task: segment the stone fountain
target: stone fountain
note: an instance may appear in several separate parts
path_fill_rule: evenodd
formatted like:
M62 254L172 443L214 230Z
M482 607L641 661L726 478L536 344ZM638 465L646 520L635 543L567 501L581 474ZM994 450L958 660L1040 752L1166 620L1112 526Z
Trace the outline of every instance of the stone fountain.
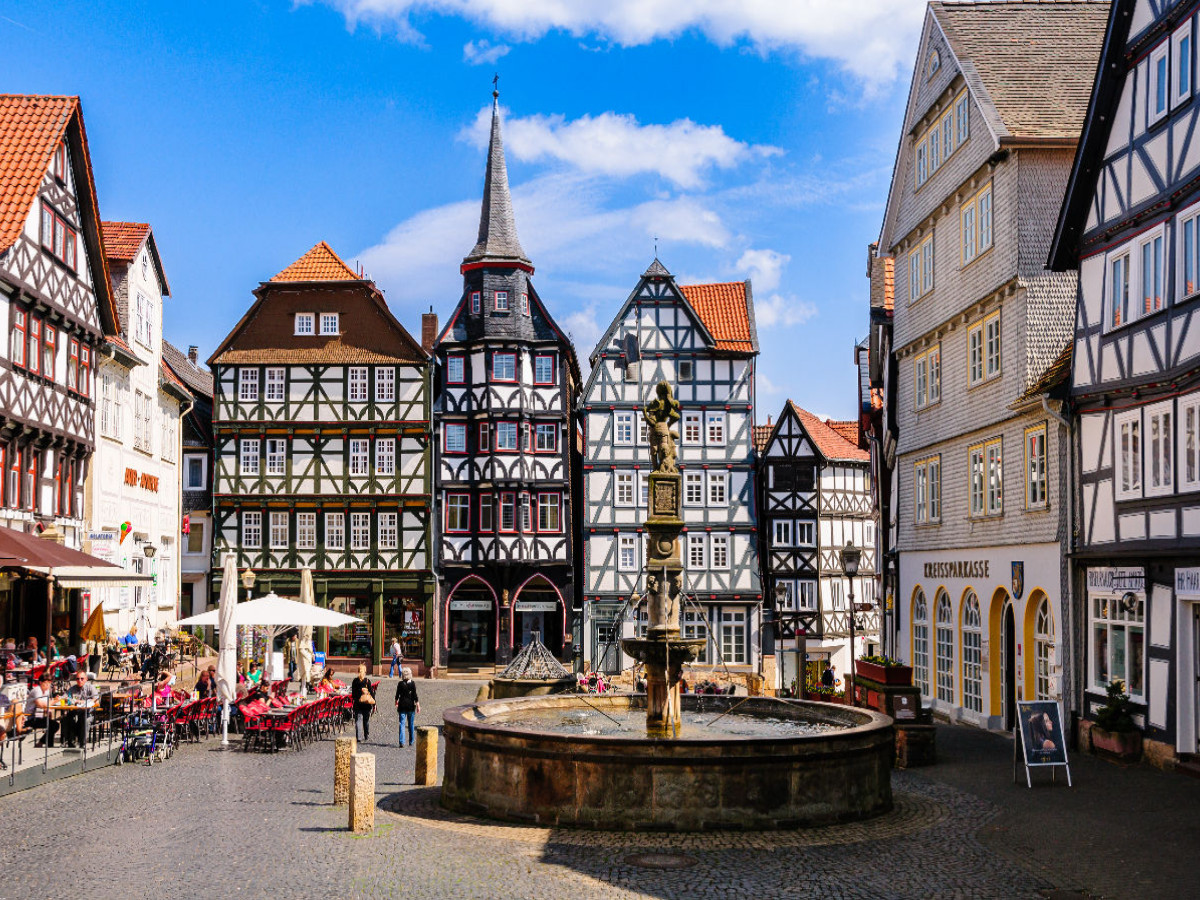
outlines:
M705 639L685 639L680 636L680 609L682 570L680 534L684 524L681 515L682 477L677 464L676 440L679 435L671 428L680 418L680 408L667 381L657 384L655 399L646 404L642 414L648 426L653 469L648 480L649 511L646 521L648 555L645 593L641 599L646 603L648 622L646 637L621 640L623 651L645 665L646 689L646 732L649 737L669 737L678 734L681 722L680 681L683 665L698 657L707 643Z

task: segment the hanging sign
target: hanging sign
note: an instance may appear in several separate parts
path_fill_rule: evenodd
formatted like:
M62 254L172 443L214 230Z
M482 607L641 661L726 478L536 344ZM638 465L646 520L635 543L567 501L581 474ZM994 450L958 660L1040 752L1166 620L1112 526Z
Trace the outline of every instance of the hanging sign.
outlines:
M1087 569L1087 587L1090 592L1097 593L1109 592L1118 595L1128 592L1142 593L1145 589L1145 580L1144 567L1093 567Z
M1192 567L1188 568L1179 568L1175 569L1176 584L1175 588L1177 597L1187 597L1191 598L1200 597L1200 568Z
M553 612L557 610L558 606L555 601L540 601L520 600L515 603L514 607L516 612Z
M450 609L456 611L491 611L493 607L492 601L484 600L455 599L450 601Z
M1030 769L1036 767L1062 767L1066 769L1067 783L1071 787L1071 779L1062 724L1061 709L1057 701L1031 701L1017 703L1017 725L1014 729L1014 781L1017 780L1018 768L1015 745L1020 744L1027 783L1027 787L1031 787Z

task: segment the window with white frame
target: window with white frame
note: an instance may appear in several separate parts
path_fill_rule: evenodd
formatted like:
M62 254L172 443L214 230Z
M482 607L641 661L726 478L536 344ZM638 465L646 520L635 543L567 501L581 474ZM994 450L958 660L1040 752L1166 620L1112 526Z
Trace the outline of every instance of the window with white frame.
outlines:
M1146 496L1160 496L1172 493L1174 488L1174 463L1172 450L1175 438L1173 426L1173 400L1168 400L1162 403L1145 408L1145 462L1144 483Z
M723 607L720 611L719 619L721 648L723 660L726 664L744 665L747 661L747 614L745 608L733 608Z
M649 443L649 426L644 416L638 416L638 428L637 441L638 445L644 446Z
M914 359L914 383L915 409L921 409L928 405L928 362L926 354L921 354Z
M980 606L978 598L974 591L968 590L963 600L961 629L962 635L962 684L964 708L979 713L982 708L982 631Z
M391 367L380 366L375 368L375 399L379 402L391 402L395 400L395 369Z
M916 185L918 188L925 183L928 177L928 158L927 143L922 141L916 146L916 160L915 173Z
M465 364L464 357L460 355L449 355L446 360L446 379L448 384L463 384L465 380L464 368Z
M914 357L914 384L915 408L921 409L936 403L940 401L940 345L936 345Z
M796 546L815 546L815 523L810 521L796 522Z
M975 194L963 203L960 210L961 250L962 265L967 265L992 246L993 224L992 185L990 181Z
M1168 110L1170 84L1169 61L1169 41L1165 40L1150 53L1149 67L1150 71L1147 125L1153 125L1164 117Z
M256 402L259 397L259 372L257 368L240 368L238 372L239 390L239 400L243 402Z
M932 405L940 402L940 343L930 348L927 354L928 374L928 404Z
M729 570L729 560L730 538L728 535L721 535L713 534L710 539L710 548L711 568L715 570Z
M535 446L534 448L536 452L553 452L557 450L558 425L551 423L540 423L535 426Z
M1115 446L1117 454L1115 480L1115 495L1118 500L1140 498L1142 494L1142 456L1141 409L1137 409L1114 415Z
M469 531L470 507L470 496L466 494L447 494L445 503L446 507L446 531L453 533L463 533Z
M1178 427L1179 429L1178 450L1181 490L1200 490L1200 395L1195 393L1179 399Z
M728 504L728 472L715 472L709 471L708 476L708 507L722 507Z
M525 315L530 315L529 297L527 292L521 292L520 297L520 312Z
M269 438L266 442L266 475L282 475L286 474L287 443L285 439Z
M343 550L345 546L345 526L343 513L325 513L325 546L327 550Z
M816 581L806 580L808 581L798 581L796 584L798 609L805 611L812 611L816 609Z
M968 328L968 369L969 383L974 386L999 376L1001 369L1001 334L1000 311L995 311Z
M241 439L240 444L240 475L260 475L260 441L256 439Z
M314 314L310 312L308 313L296 313L294 319L294 334L300 336L310 336L314 334L315 329Z
M703 570L706 566L706 543L704 534L696 534L688 533L687 538L687 569L695 571Z
M969 448L969 515L974 516L983 516L985 511L985 485L984 462L984 450L982 445Z
M375 464L376 474L383 476L391 476L395 474L396 439L392 438L380 438L375 441Z
M1115 328L1123 325L1130 321L1131 312L1129 298L1130 272L1129 274L1130 256L1127 251L1115 255L1109 258L1109 278L1107 288L1108 312L1107 321L1109 328Z
M495 424L495 449L499 451L518 451L518 427L516 422L499 422Z
M948 596L944 591L939 593L936 605L936 699L952 704L954 698L954 635L952 607Z
M398 545L397 513L393 512L377 513L378 547L382 550L395 550Z
M365 550L370 549L370 513L350 513L350 537L352 550Z
M151 347L153 342L153 309L150 300L139 291L136 295L135 307L136 311L135 336L138 342L147 347Z
M1142 292L1139 308L1139 316L1146 316L1163 309L1165 304L1164 279L1164 234L1161 230L1139 242Z
M690 471L684 471L684 485L685 491L684 502L685 506L704 506L704 476L702 472Z
M117 391L116 378L111 372L105 371L100 374L100 431L103 436L120 440L120 425L116 400Z
M350 402L365 402L368 398L368 369L364 367L350 367L348 375L348 398Z
M1052 676L1051 672L1054 647L1054 632L1052 616L1047 596L1043 595L1035 611L1034 645L1035 687L1035 700L1048 700L1052 698Z
M316 548L317 544L316 524L317 514L313 512L297 512L296 517L296 549L301 550L311 550Z
M1025 429L1026 507L1030 509L1046 508L1048 501L1047 458L1046 445L1047 431L1046 424Z
M701 415L697 412L685 412L683 418L683 444L692 445L700 444L702 438L701 423Z
M1184 24L1175 30L1172 37L1172 106L1185 102L1191 96L1193 79L1192 70L1193 62L1192 55L1192 27L1190 17Z
M281 401L285 399L286 393L285 387L286 371L284 367L268 367L265 371L266 378L265 395L267 401Z
M957 143L961 145L964 142L969 138L970 130L969 101L969 97L966 90L958 95L955 102L955 115L957 131Z
M349 474L353 476L369 475L369 439L349 439Z
M262 513L257 511L243 511L242 516L242 524L241 543L244 548L262 548Z
M927 603L923 591L918 589L914 598L912 616L912 647L914 678L914 683L919 689L923 697L930 697L929 660L929 624Z
M183 490L203 490L206 485L207 456L199 454L187 454L185 458Z
M550 385L554 384L555 378L555 360L553 356L549 355L535 355L534 378L534 383L538 385Z
M543 493L538 495L538 531L544 533L558 533L561 529L561 495L557 493Z
M695 659L697 663L706 663L708 659L709 630L707 626L706 613L702 610L686 609L681 612L681 628L683 638L689 640L704 640L705 644L700 649Z
M615 443L619 445L631 445L634 441L634 412L614 412L614 425Z
M1178 237L1179 279L1177 294L1177 301L1190 297L1200 291L1200 206L1194 206L1182 213L1176 224L1176 233Z
M706 421L707 438L706 442L708 446L724 446L726 441L726 416L724 412L708 412L705 417Z
M983 328L981 322L968 329L968 371L969 381L971 385L982 383L984 374Z
M918 461L914 465L914 519L917 524L937 523L940 519L940 457L936 456Z
M1091 686L1101 691L1112 681L1124 681L1126 691L1134 701L1142 702L1145 691L1145 594L1134 591L1132 601L1114 592L1089 594Z
M792 547L792 520L773 520L773 530L772 545L776 547Z
M1003 489L1002 442L1000 438L985 443L984 448L987 476L986 507L986 515L997 515L1003 512Z
M289 545L289 517L287 512L270 512L269 540L271 549L287 549Z
M509 299L509 292L506 290L498 290L494 292L494 307L496 311L501 311L506 312L510 310Z
M618 538L618 570L626 572L633 572L637 570L637 541L635 535L621 534Z
M617 472L615 478L615 505L625 507L630 507L634 505L634 477L632 472Z
M445 423L445 451L448 453L465 453L467 449L466 435L467 427L466 423Z
M470 295L470 310L471 314L478 315L481 311L481 292L477 291L473 291Z
M338 335L340 332L339 313L321 313L320 318L320 334L325 336Z
M921 274L920 295L924 295L932 290L934 286L934 252L933 235L929 234L922 242L919 249L921 257Z

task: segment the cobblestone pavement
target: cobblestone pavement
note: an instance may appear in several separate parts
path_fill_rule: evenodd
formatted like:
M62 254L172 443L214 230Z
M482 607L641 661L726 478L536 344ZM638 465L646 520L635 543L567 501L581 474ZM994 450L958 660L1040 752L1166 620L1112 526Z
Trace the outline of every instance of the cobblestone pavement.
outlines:
M685 835L581 832L484 822L445 812L437 806L437 789L413 787L413 751L396 747L396 718L386 680L366 751L376 753L379 809L373 834L356 838L345 831L346 810L332 807L332 741L274 755L220 753L212 742L184 747L165 765L107 768L0 799L0 898L164 898L250 897L545 898L820 898L1045 897L1056 888L1091 891L1093 897L1187 896L1171 865L1194 865L1200 785L1175 776L1080 761L1075 795L1062 788L1013 788L1004 738L942 728L945 764L931 769L894 773L895 813L870 822L793 832ZM1159 859L1172 858L1161 880L1146 870L1111 879L1113 834L1104 831L1109 813L1129 831L1145 828L1155 815L1134 793L1103 793L1108 805L1091 808L1090 791L1128 783L1137 791L1164 792L1192 810L1177 821L1170 843L1159 830ZM442 708L474 699L477 683L418 681L423 710L417 724L439 724ZM1056 847L1074 858L1058 859Z

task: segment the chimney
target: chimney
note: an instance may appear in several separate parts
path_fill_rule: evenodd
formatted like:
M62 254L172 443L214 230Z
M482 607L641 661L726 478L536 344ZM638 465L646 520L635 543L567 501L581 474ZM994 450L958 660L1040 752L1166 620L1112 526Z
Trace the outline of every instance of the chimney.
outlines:
M194 345L189 345L187 353L189 361L194 365L198 365L198 346Z
M438 318L430 306L430 312L422 314L421 327L421 343L422 347L426 353L432 353L433 348L437 338Z

